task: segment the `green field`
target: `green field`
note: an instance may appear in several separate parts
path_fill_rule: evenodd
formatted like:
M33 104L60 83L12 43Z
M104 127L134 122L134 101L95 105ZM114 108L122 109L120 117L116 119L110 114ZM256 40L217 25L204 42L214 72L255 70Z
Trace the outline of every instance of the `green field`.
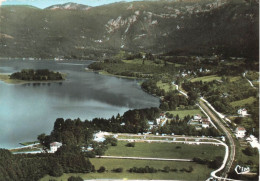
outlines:
M111 74L106 71L102 70L103 71L99 71L100 76L101 75L110 76L121 78L130 79L139 79L141 78L127 76L117 75Z
M108 150L106 151L105 155L110 156L123 156L142 157L165 158L172 158L187 159L191 159L195 157L198 157L208 159L213 159L217 156L224 156L224 148L220 146L206 145L193 145L174 143L149 143L137 142L135 143L135 147L126 147L127 142L125 141L119 141L117 146L110 146ZM182 148L177 148L175 147L179 146Z
M121 60L125 63L136 64L142 65L140 64L143 64L143 60L139 59L135 59L133 60ZM149 60L145 60L144 63L146 65L151 65L160 66L164 65L162 63L164 62L162 62L159 64L154 63L154 61Z
M181 110L167 111L168 112L171 114L173 114L175 116L178 114L181 119L188 115L192 116L197 114L201 114L199 115L204 116L204 114L202 113L200 109L194 109L190 110Z
M247 104L252 104L255 100L256 102L256 98L254 97L249 97L249 98L237 101L231 102L231 105L234 107L238 107L243 106Z
M101 166L105 167L107 171L103 173L99 173L77 174L65 174L61 177L56 178L54 177L46 176L40 181L48 181L51 179L55 179L58 181L66 181L71 176L79 176L85 179L102 179L106 178L113 179L147 179L151 180L156 179L161 179L168 180L172 179L191 180L206 180L210 175L211 169L207 168L207 166L198 164L191 162L184 162L164 161L160 161L138 160L132 160L114 159L110 159L94 158L90 160L97 170ZM147 166L152 167L159 169L163 169L165 166L169 166L171 169L176 168L178 171L176 172L162 173L164 172L150 173L129 173L127 170L135 166L138 167L143 167ZM190 173L183 172L179 171L179 170L183 168L189 168L190 165L194 170ZM120 167L124 168L122 173L113 173L111 170L115 168L119 168Z
M165 92L169 92L171 90L175 90L176 88L176 86L174 86L168 83L163 83L162 81L158 81L156 84L158 88L165 90Z
M190 80L192 81L190 82L198 82L196 81L209 82L215 80L221 80L221 77L220 77L216 75L211 75L209 76L198 77Z

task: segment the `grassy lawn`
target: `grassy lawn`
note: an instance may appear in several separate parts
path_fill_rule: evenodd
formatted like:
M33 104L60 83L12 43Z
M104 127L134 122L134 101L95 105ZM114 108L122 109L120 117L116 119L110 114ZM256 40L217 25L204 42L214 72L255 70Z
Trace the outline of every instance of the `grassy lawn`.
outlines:
M158 81L156 84L158 88L163 89L166 91L164 92L169 92L171 90L175 90L176 88L176 86L174 86L168 83L163 83L162 81Z
M110 146L108 150L106 151L105 155L110 156L128 156L139 157L137 156L143 157L166 158L193 159L191 158L197 157L209 159L213 159L217 156L224 156L224 147L219 146L207 145L193 145L174 143L149 143L137 142L135 143L135 147L126 147L127 142L125 141L119 141L117 146ZM180 146L180 149L175 147Z
M255 87L259 88L259 82L258 81L254 81L252 82Z
M196 81L209 82L215 80L221 80L221 77L220 77L216 75L211 75L209 76L198 77L190 80L192 81L190 82L198 82Z
M110 76L121 78L130 79L138 79L140 78L127 76L117 75L111 74L103 70L101 71L99 71L100 76L101 75Z
M237 81L241 79L241 76L230 76L229 79L230 77L230 82L233 82Z
M252 172L257 172L258 168L257 168L259 165L259 153L258 155L250 156L247 155L243 153L243 149L246 149L240 146L239 145L238 141L236 139L236 159L237 163L239 163L241 165L248 165L247 163L249 160L252 161L253 164L249 166Z
M65 181L71 176L79 176L85 179L102 179L106 178L113 179L150 179L148 180L157 179L161 179L170 180L174 179L189 180L206 180L210 175L211 169L207 168L207 166L194 163L182 162L159 161L139 160L132 160L110 159L106 159L94 158L90 160L97 170L101 166L105 167L107 171L103 173L99 173L77 174L63 174L63 176L57 178L48 176L46 176L40 181L49 181L49 179L55 179L58 181ZM135 166L138 167L143 167L147 166L152 167L159 169L163 169L165 166L169 166L171 169L175 168L179 171L175 172L163 173L164 172L150 173L129 173L127 170ZM194 170L190 173L185 172L181 172L180 169L185 168L189 169L189 166L192 166ZM122 173L113 173L111 170L115 168L119 168L120 167L124 168Z
M192 116L197 114L201 114L199 115L204 116L204 114L202 113L200 109L194 109L190 110L181 110L167 111L168 112L171 114L173 114L175 116L178 114L181 119L188 115Z
M251 104L257 99L254 97L249 97L249 98L237 101L231 102L231 104L233 107L244 106L246 104Z
M133 60L121 60L125 63L133 64L137 64L142 65L143 64L143 60L139 59L135 59ZM159 64L154 63L154 61L149 60L145 60L144 63L145 65L149 65L162 66L163 64L163 62L162 62Z

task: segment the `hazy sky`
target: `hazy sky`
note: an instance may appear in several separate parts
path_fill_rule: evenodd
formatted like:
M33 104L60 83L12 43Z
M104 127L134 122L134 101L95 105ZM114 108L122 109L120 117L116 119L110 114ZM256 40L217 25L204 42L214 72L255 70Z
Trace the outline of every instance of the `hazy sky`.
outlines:
M97 6L105 4L109 4L111 3L123 1L121 0L0 0L0 6L2 2L2 5L31 5L35 6L39 8L45 8L52 5L57 4L61 4L69 2L73 2L81 4L83 4L91 6ZM123 0L125 1L130 2L135 0Z

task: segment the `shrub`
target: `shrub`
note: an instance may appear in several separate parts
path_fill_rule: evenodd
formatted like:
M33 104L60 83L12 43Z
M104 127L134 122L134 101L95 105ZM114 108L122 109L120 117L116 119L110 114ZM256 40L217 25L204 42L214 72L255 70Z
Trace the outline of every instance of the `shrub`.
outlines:
M123 172L123 168L119 167L121 168L116 168L111 171L119 173Z
M126 146L129 147L135 147L135 143L133 142L129 142L131 143L127 143Z
M131 172L138 173L156 173L157 171L158 170L152 167L147 166L145 167L139 167L141 168L134 167L129 169L129 172L133 173Z
M100 170L97 170L98 173L102 173L106 171L104 170L106 170L104 166L102 166L98 169Z
M170 172L170 167L169 166L165 166L163 170L161 171L168 173Z
M85 181L80 177L76 177L72 176L68 178L68 181Z
M89 158L95 158L95 153L93 151L89 151L85 153L85 156Z
M169 171L176 172L179 170L175 168L173 169L172 169Z
M249 156L257 155L258 153L258 152L257 148L253 148L249 146L244 150L243 149L244 154L248 155Z

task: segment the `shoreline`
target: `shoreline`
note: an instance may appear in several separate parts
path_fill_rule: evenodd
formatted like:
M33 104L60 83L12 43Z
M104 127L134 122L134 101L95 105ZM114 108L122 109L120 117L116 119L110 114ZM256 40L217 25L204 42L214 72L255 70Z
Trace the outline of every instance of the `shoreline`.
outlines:
M14 84L12 85L21 84L19 85L23 84L36 83L60 83L64 81L65 81L65 79L67 75L68 74L63 74L62 72L62 80L56 80L36 81L23 80L15 79L10 79L10 75L12 74L0 73L0 81L1 81L7 84Z
M141 78L128 76L118 75L113 74L106 72L108 71L101 70L97 71L92 69L86 68L84 69L88 72L94 72L100 74L100 75L109 76L120 78L130 79L133 80L133 79L140 80L147 79L145 78Z

